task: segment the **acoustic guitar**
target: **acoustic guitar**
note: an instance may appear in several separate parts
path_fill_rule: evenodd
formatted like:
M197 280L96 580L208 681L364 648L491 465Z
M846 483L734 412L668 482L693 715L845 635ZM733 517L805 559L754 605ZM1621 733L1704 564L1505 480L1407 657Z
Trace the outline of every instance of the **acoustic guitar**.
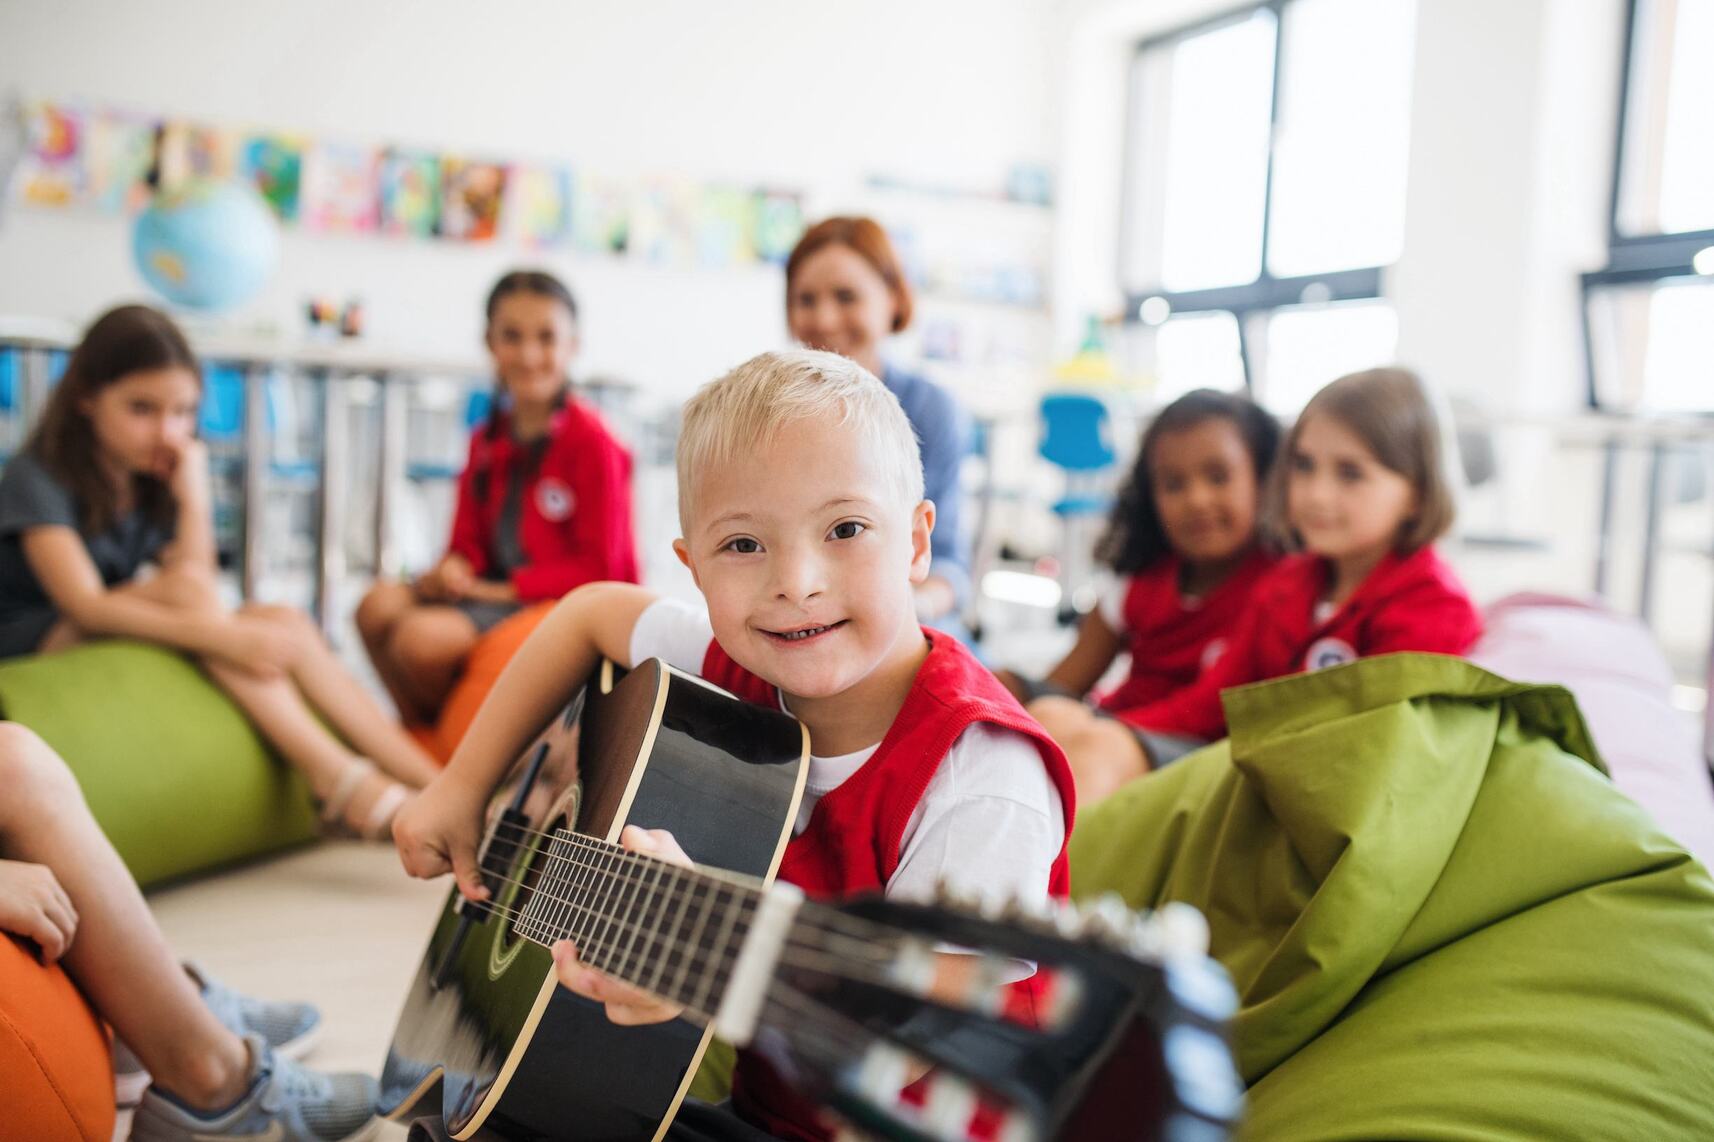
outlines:
M1206 955L1206 926L1190 909L1136 915L1113 897L1089 907L989 908L949 895L925 905L871 897L819 904L774 877L798 812L810 755L807 731L792 717L740 701L703 681L651 659L626 674L611 664L536 738L497 797L478 855L492 897L478 904L451 892L411 986L382 1071L381 1112L396 1121L441 1114L448 1137L646 1142L664 1138L713 1035L760 1053L807 1096L825 1105L858 1136L956 1140L978 1135L1016 1142L1034 1139L1224 1139L1243 1101L1222 1025L1236 1004L1227 979ZM570 937L588 964L683 1006L682 1017L644 1028L612 1025L601 1006L557 986L549 948ZM1003 978L1018 959L1036 962L1046 1014L1027 1026L1007 1014ZM669 830L698 866L692 870L620 848L617 837L626 823ZM969 949L976 965L966 996L929 998L936 948ZM903 1100L907 1076L925 1063L934 1071Z

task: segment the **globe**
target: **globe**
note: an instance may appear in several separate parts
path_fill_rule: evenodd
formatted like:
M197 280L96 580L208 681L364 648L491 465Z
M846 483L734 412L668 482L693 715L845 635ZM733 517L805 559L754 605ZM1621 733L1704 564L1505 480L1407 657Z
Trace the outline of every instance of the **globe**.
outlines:
M148 284L174 305L213 312L238 306L258 292L270 276L278 257L278 230L269 206L255 190L239 183L199 181L159 194L138 218L133 233L133 255L139 270Z

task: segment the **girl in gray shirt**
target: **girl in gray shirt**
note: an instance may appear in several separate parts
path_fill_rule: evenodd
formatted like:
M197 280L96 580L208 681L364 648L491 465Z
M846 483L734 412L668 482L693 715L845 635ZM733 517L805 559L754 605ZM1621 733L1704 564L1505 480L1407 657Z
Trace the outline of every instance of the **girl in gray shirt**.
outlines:
M304 772L328 820L377 839L387 838L396 810L438 770L341 663L306 616L290 607L251 604L229 611L218 598L206 449L194 436L202 390L199 366L180 332L168 317L146 306L125 306L104 314L88 329L27 443L0 478L0 652L48 654L97 637L129 637L190 653L286 760ZM159 570L141 578L138 571L152 562Z

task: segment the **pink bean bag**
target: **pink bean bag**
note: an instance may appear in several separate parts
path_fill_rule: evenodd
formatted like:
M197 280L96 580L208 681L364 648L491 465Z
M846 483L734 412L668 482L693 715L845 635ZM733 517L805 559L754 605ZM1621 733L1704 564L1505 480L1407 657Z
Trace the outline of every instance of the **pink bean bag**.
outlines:
M1485 611L1486 632L1468 657L1478 665L1515 681L1561 683L1573 693L1618 789L1651 813L1660 827L1708 866L1714 867L1714 787L1700 747L1698 720L1671 705L1672 672L1653 636L1638 620L1616 613L1598 600L1524 592L1503 598Z

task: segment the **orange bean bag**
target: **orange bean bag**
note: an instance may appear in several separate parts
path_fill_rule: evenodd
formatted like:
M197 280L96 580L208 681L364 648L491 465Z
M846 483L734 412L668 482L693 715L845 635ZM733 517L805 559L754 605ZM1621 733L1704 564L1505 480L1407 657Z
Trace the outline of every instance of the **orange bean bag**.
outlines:
M413 727L412 732L421 745L444 765L449 760L505 666L536 627L555 606L552 600L526 608L512 615L481 636L466 661L464 670L443 705L436 723L429 727Z
M109 1142L114 1132L116 1109L110 1048L106 1030L68 976L57 967L43 967L19 940L9 936L0 938L0 1091L4 1091L4 1106L0 1108L0 1142Z

